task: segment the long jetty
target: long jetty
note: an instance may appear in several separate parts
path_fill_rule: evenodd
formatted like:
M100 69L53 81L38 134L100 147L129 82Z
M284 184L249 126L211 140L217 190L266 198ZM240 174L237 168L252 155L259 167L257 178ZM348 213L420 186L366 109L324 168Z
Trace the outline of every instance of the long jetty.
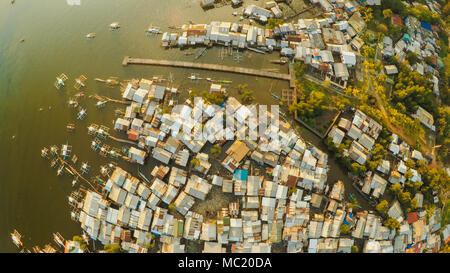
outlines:
M248 68L229 66L213 64L197 63L177 61L163 60L148 59L132 58L128 56L125 56L122 63L123 66L127 66L130 64L148 65L163 66L186 68L198 69L216 71L227 72L241 74L263 77L287 81L291 81L291 74L281 73L277 73L252 69Z

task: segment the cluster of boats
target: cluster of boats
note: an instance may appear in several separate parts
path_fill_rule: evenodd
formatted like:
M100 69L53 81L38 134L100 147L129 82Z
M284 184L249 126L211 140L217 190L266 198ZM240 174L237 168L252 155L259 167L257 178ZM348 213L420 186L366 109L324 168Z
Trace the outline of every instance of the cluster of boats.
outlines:
M159 27L155 27L152 25L151 25L146 29L146 33L151 34L162 34L162 33ZM119 22L114 22L109 25L109 26L111 30L116 30L120 28L121 27ZM89 39L95 38L96 37L96 33L88 33L85 37Z
M15 228L14 230L10 235L12 241L14 245L19 248L21 253L24 252L30 252L29 250L25 250L22 240L22 236ZM59 248L65 249L66 240L64 238L59 232L55 232L57 233L53 233L53 240ZM56 252L55 248L50 244L47 244L44 250L41 250L40 247L36 246L32 248L35 253L52 253ZM83 238L84 240L84 235Z

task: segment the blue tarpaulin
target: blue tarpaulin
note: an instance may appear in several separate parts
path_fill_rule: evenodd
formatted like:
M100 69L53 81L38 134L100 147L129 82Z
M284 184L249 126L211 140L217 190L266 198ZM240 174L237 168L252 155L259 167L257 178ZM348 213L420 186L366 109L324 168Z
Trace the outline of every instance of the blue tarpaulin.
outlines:
M246 181L247 181L248 173L248 171L246 170L238 170L240 169L236 170L233 177L235 180Z
M426 22L421 22L421 27L429 31L432 31L431 24Z

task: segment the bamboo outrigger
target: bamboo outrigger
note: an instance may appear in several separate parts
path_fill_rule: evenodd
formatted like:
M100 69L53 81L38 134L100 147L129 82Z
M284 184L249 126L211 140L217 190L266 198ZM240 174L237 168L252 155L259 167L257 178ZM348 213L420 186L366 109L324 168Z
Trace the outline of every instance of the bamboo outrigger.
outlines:
M13 242L18 248L23 248L23 244L21 240L22 236L18 231L14 229L14 230L10 235Z
M63 248L65 247L65 240L62 235L58 232L54 233L53 234L53 238L54 240L57 244L58 245Z
M56 81L55 81L54 85L58 90L63 87L65 86L65 81L69 80L68 79L68 78L63 72L60 76L56 77Z
M85 82L87 79L87 77L83 75L79 75L81 76L77 78L75 83L74 87L76 90L80 90L80 88L85 87L86 87Z
M73 132L75 129L75 124L73 123L68 123L66 127L68 132Z
M41 151L41 157L46 158L48 158L48 152L49 152L48 148L44 147Z

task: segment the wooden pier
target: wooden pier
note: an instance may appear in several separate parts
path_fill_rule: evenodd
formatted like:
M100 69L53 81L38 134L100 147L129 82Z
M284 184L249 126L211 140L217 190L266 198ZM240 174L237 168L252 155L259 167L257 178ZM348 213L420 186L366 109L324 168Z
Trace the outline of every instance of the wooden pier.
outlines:
M288 81L292 82L291 76L292 74L277 73L246 68L240 67L229 66L213 64L196 63L188 62L176 61L164 60L146 59L132 58L128 56L125 56L122 63L123 66L126 66L130 64L151 65L160 66L165 66L185 68L198 69L216 71L227 72L269 78Z

